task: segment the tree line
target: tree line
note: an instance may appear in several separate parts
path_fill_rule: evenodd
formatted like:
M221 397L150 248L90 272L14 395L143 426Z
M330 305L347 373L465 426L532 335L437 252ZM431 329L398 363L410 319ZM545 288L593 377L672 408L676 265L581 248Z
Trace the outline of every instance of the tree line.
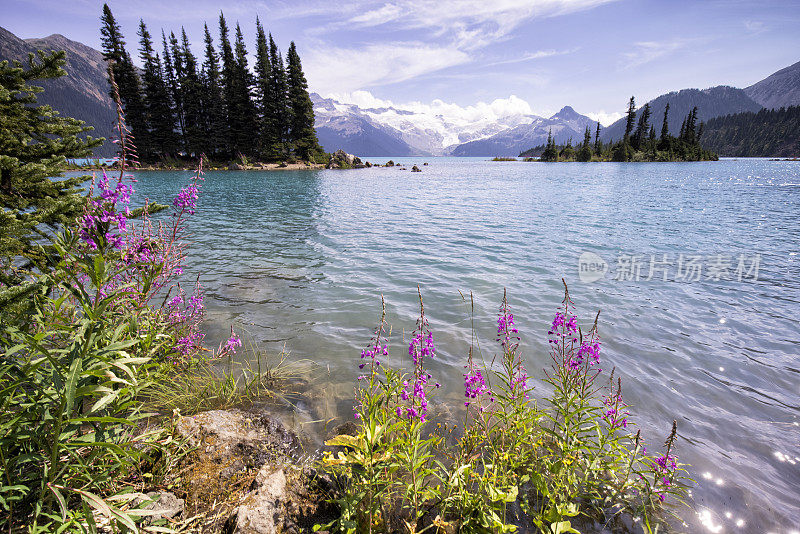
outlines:
M705 128L704 123L698 121L698 108L694 107L683 121L678 137L670 135L668 119L669 103L666 107L661 126L660 135L656 135L655 127L651 122L651 111L649 103L643 107L638 119L634 96L629 101L626 116L626 131L621 141L604 143L600 138L601 127L598 121L592 140L592 133L588 125L585 130L583 142L574 147L571 139L564 145L558 147L550 131L546 144L528 150L520 154L521 158L539 155L541 161L551 162L562 161L614 161L618 162L639 161L690 161L717 160L716 154L705 149L699 144Z
M752 157L800 157L800 105L776 109L763 109L757 112L745 112L714 118L708 121L703 140L703 145L706 149L713 150L725 156Z
M195 158L201 154L215 161L250 160L273 161L293 158L307 161L319 158L322 154L314 128L314 112L301 62L294 41L288 48L285 61L271 34L267 34L257 16L256 59L253 72L248 68L247 51L240 25L236 23L233 39L224 15L220 12L218 46L214 44L208 25L204 25L204 55L202 63L194 56L185 30L181 28L180 40L173 32L161 32L162 52L157 52L151 35L143 20L138 24L139 56L143 65L141 70L134 65L121 30L108 5L104 4L101 19L103 55L110 64L140 161L155 162L183 156Z

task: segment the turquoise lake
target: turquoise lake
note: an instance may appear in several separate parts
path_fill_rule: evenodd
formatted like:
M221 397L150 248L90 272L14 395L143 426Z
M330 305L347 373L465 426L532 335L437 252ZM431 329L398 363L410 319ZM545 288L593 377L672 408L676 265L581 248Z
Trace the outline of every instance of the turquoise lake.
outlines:
M506 287L530 373L539 379L549 364L547 330L563 296L562 277L568 285L582 327L588 328L599 308L603 371L623 376L623 395L648 444L657 449L677 419L679 460L691 464L693 510L682 510L690 532L790 532L800 524L800 163L762 160L727 160L701 163L559 164L492 162L475 158L417 158L402 158L410 169L377 168L347 171L206 172L198 210L187 226L192 240L186 274L200 277L206 294L208 346L215 346L234 329L263 350L315 361L314 398L297 404L298 429L319 432L319 421L350 419L359 352L370 340L384 295L392 331L390 362L402 366L418 311L417 288L419 284L438 350L430 372L444 385L438 399L457 418L463 409L463 369L470 341L469 293L474 294L474 320L485 362L497 352L494 336L498 307ZM193 173L187 172L136 172L136 196L168 204ZM421 173L411 173L410 164L420 164ZM548 392L544 384L537 384L538 395Z

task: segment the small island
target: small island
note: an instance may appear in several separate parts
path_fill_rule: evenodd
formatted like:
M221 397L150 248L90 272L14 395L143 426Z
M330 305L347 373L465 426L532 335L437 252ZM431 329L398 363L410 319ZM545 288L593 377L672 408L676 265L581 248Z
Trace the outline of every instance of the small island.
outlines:
M668 120L669 104L667 104L663 118L660 136L656 137L655 127L650 123L651 112L649 103L643 107L637 123L635 99L631 97L628 105L626 129L622 141L603 143L600 137L600 126L598 122L593 143L590 129L586 128L583 142L573 148L571 139L563 146L557 145L550 131L546 144L537 146L525 151L519 155L527 161L556 162L664 162L691 161L718 161L718 155L701 147L700 141L704 128L704 122L698 123L698 107L694 107L683 121L678 137L670 135Z

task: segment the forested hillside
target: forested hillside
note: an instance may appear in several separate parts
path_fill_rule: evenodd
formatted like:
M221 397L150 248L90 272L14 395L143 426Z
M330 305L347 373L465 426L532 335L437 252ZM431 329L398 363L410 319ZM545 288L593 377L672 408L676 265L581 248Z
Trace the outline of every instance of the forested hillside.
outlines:
M763 109L757 113L749 112L730 115L709 120L706 124L702 142L703 147L718 153L723 156L756 157L800 157L800 105L786 108L774 109Z

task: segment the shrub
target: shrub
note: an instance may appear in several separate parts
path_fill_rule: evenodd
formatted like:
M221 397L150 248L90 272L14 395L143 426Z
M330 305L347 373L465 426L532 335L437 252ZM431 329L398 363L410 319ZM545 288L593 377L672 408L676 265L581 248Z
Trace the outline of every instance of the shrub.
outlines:
M128 205L133 190L123 167L115 184L105 173L93 187L84 211L74 228L65 228L51 240L53 270L35 275L37 291L27 314L0 328L0 346L5 356L0 360L0 506L4 511L2 522L11 528L27 525L31 531L80 530L96 531L95 516L103 517L118 528L135 529L136 516L111 504L119 493L153 482L159 467L176 450L167 431L142 432L143 414L140 398L151 383L173 369L183 368L200 354L202 337L198 327L203 313L202 294L198 285L188 298L176 280L183 273L185 218L194 212L202 177L202 165L191 182L174 199L172 217L156 225L149 217L147 206L139 211L140 219L133 223ZM220 353L233 351L240 342L234 334Z
M387 330L384 311L369 346L362 352L359 367L365 370L356 393L355 415L359 430L353 435L339 435L326 443L338 450L325 452L319 464L340 482L342 489L338 502L342 515L327 527L339 532L422 532L431 529L437 532L512 532L525 521L544 533L578 532L572 522L595 521L617 527L623 515L640 522L647 532L658 530L665 509L662 503L671 495L680 502L684 493L684 470L674 456L675 423L661 454L648 456L640 432L630 433L630 408L622 399L621 381L609 372L606 386L600 366L601 345L596 321L585 334L579 327L566 286L563 307L556 314L548 335L552 363L543 378L553 393L537 401L519 349L520 337L504 294L497 321L498 363L490 369L476 363L470 346L464 376L464 430L454 441L440 421L433 430L428 415L429 399L439 386L425 369L424 362L437 354L420 296L420 316L408 350L413 366L413 372L394 370L381 363L388 354Z

